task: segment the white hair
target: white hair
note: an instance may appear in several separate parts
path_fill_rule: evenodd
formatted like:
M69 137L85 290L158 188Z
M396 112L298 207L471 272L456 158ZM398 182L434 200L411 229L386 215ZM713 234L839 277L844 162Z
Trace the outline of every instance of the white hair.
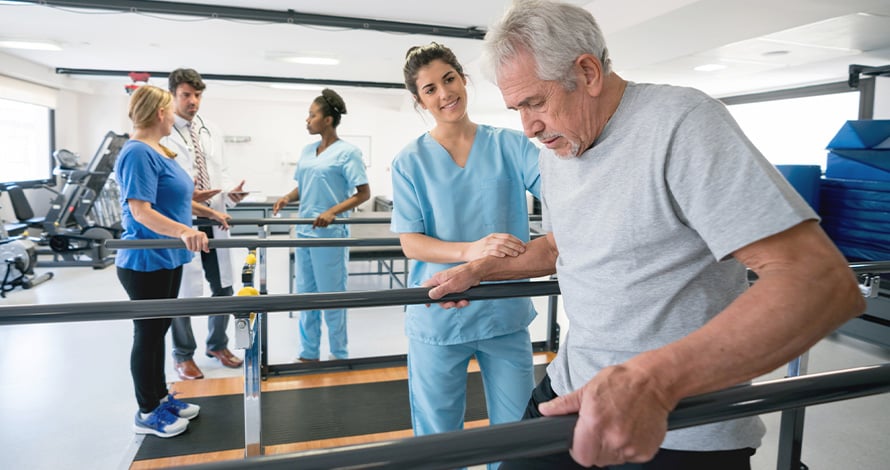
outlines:
M506 12L502 19L490 27L485 37L483 49L485 73L487 77L497 81L498 71L521 51L528 51L535 61L538 79L550 81L559 81L568 92L574 90L576 85L571 69L576 59L583 54L592 54L602 62L604 75L611 72L611 62L602 32L591 13L577 5L543 0L514 0L513 4Z

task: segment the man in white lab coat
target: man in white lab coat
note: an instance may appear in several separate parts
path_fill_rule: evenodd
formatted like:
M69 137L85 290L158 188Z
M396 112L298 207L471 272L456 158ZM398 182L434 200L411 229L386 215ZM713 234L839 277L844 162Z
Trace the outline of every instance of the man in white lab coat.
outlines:
M206 86L199 74L194 69L176 69L169 75L169 90L174 95L175 121L173 132L160 142L177 154L176 160L196 182L194 204L206 204L217 211L224 212L242 200L245 194L243 190L244 180L226 192L221 187L231 187L223 154L222 136L212 131L208 122L198 115L203 92ZM179 298L199 297L203 295L203 279L207 280L213 296L233 296L233 270L228 249L213 249L208 253L203 253L184 266ZM173 353L177 372L182 380L191 380L203 378L203 373L193 360L196 344L189 317L179 317L172 320ZM216 357L225 367L239 368L244 362L229 350L226 330L229 320L229 314L208 317L207 357ZM215 226L199 228L211 238L224 239L229 237L229 233Z

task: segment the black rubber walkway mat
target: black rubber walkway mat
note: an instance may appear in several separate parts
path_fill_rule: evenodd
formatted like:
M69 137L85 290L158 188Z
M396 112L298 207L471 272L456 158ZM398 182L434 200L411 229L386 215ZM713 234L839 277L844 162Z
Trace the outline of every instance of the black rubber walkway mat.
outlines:
M266 446L411 429L407 380L325 387L286 391L266 392L262 394L262 444ZM243 394L201 398L191 398L186 401L202 406L199 417L191 421L188 430L180 436L164 439L151 435L146 436L133 460L145 460L244 448ZM487 419L481 376L478 372L468 375L466 421ZM545 372L546 365L535 365L536 380L540 380Z

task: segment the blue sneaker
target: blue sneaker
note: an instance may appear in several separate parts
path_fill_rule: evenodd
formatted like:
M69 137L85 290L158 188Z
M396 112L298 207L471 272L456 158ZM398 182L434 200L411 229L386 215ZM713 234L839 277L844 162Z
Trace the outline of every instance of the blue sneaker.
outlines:
M190 420L198 416L200 409L198 405L191 404L180 401L174 397L175 393L171 393L161 400L160 406L165 407L169 412L178 417Z
M134 431L138 434L153 434L162 438L169 438L180 434L187 430L188 420L179 417L173 414L162 404L144 418L142 417L142 413L138 411L135 416Z

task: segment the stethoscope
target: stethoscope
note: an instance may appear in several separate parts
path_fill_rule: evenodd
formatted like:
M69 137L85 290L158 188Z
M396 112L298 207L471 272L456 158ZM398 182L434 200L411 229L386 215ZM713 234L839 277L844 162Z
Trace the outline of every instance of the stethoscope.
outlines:
M213 139L210 130L206 126L202 118L198 114L194 117L199 121L200 126L197 132L198 139L205 156L208 155L213 155ZM173 127L186 145L186 147L194 151L191 136L185 136L178 127L174 125ZM193 120L191 125L195 125Z

